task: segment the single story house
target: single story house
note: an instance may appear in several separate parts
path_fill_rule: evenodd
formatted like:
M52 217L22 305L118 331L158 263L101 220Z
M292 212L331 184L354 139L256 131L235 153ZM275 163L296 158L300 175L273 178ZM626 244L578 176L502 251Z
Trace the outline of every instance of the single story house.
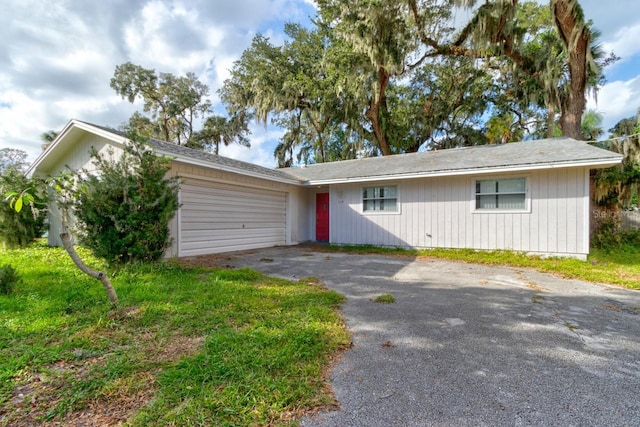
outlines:
M621 155L567 137L542 140L434 151L336 162L281 169L271 169L155 140L149 141L156 152L172 158L171 174L182 177L179 195L181 205L170 225L173 243L166 257L182 257L316 241L344 244L423 248L469 248L483 250L507 249L545 255L585 258L589 251L590 169L613 166L621 162ZM90 147L104 153L111 149L117 158L127 138L119 131L72 119L31 167L28 173L46 176L67 169L91 169ZM49 243L58 244L60 225L54 216L50 221Z

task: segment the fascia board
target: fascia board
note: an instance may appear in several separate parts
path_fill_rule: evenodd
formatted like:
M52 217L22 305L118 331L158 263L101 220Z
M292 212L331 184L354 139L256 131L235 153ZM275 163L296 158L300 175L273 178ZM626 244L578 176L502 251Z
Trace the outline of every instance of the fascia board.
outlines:
M622 155L618 160L608 159L597 161L551 163L532 165L525 167L520 166L507 167L472 169L441 171L430 173L397 174L381 176L358 177L341 179L309 180L304 182L305 186L351 183L367 182L386 181L404 179L455 176L465 175L488 174L519 172L534 170L575 167L581 167L604 168L617 165L622 161Z
M117 144L124 145L127 139L123 137L104 130L76 120L72 120L68 122L48 148L41 153L26 171L26 176L31 177L36 171L47 159L55 156L57 151L63 148L63 145L69 134L71 132L75 129L79 129L105 138Z

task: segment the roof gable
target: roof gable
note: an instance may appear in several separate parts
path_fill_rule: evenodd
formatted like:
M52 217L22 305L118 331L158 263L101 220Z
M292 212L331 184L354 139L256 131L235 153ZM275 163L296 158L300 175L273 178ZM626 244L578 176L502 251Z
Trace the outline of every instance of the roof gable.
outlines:
M278 169L272 169L242 161L236 160L151 138L148 143L156 153L172 158L177 161L219 170L276 181L297 184L301 183L299 179ZM27 173L31 175L35 173L49 174L52 166L58 163L69 151L72 146L80 139L82 135L88 132L105 138L115 145L122 146L128 141L125 133L117 130L77 120L71 120L52 143L36 160L30 167Z

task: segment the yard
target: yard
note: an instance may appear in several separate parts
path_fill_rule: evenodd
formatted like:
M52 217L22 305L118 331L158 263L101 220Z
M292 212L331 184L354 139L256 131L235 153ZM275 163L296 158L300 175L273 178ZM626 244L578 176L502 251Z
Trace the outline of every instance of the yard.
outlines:
M350 338L337 311L344 297L325 288L312 278L293 282L269 278L251 270L211 270L185 267L172 263L130 266L115 273L112 279L121 299L121 309L115 311L110 308L100 284L79 272L61 249L36 245L24 250L0 251L0 265L11 263L23 279L11 295L0 295L0 425L71 424L112 425L126 420L133 425L247 425L286 424L315 407L334 403L325 383L325 373L333 355L350 344ZM93 265L100 263L84 254Z
M0 251L0 265L11 263L19 271L22 281L11 295L0 295L0 425L116 424L125 421L135 425L293 425L302 414L336 403L327 386L326 371L335 355L350 345L350 338L337 311L345 297L326 289L312 276L295 282L270 278L248 269L206 269L169 263L127 266L111 275L122 302L119 310L110 309L100 284L79 272L62 250L38 244L24 250ZM639 249L630 246L614 251L596 251L587 262L554 259L540 260L508 252L489 253L438 249L430 252L382 251L402 255L438 257L480 263L529 267L583 280L607 282L638 289L640 281ZM330 251L381 251L371 247L323 249ZM82 252L93 266L101 263Z

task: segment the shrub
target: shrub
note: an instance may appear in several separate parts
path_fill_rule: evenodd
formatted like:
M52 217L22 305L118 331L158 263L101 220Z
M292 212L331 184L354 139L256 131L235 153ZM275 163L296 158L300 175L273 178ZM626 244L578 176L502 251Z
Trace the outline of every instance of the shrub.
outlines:
M610 216L602 218L597 218L597 229L591 238L591 244L594 248L608 250L619 248L623 246L631 246L640 247L640 230L625 230L621 228L620 221L613 216Z
M0 294L7 295L13 292L15 285L19 282L20 278L15 268L8 264L0 266Z
M0 238L4 245L11 248L26 246L34 240L42 236L46 228L45 223L45 216L33 211L40 207L45 209L47 202L46 187L43 181L37 178L28 179L22 171L14 167L10 167L2 171L0 178L0 195L2 199L0 206ZM24 206L18 213L5 199L7 193L14 192L18 193L28 189L33 198L33 206Z
M73 206L75 216L79 223L80 242L91 250L96 256L104 258L110 263L123 263L139 261L155 261L160 259L171 242L168 225L178 207L178 178L164 178L170 167L170 159L158 156L146 145L146 141L132 133L123 155L114 163L111 158L92 151L92 155L97 170L96 174L83 174L78 183Z

